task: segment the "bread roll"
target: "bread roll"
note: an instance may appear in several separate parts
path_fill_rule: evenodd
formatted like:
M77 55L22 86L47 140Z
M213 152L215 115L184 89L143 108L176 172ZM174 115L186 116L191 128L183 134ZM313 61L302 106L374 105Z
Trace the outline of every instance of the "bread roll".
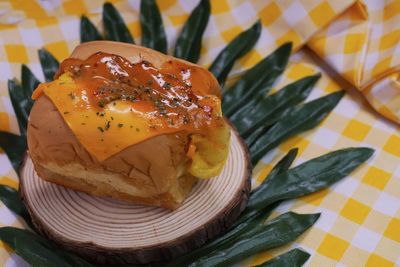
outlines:
M47 181L97 196L106 196L122 200L167 208L172 210L178 208L187 196L198 179L212 178L221 171L226 160L229 148L230 130L221 113L218 82L208 71L188 62L171 57L143 47L115 42L99 41L82 44L76 48L69 59L62 63L55 81L39 85L33 94L35 101L28 121L28 141L29 153L39 176ZM143 84L143 76L155 78L151 86ZM99 96L98 92L104 92L107 97ZM113 90L118 91L116 97Z

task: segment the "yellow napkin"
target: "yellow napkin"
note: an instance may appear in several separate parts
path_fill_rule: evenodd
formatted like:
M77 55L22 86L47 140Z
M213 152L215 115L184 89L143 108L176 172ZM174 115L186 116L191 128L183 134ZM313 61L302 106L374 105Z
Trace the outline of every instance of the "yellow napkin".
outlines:
M400 86L398 80L400 65L400 1L379 0L379 1L369 0L364 4L359 0L332 23L320 32L307 43L309 47L358 89L360 90L375 109L387 118L400 124Z

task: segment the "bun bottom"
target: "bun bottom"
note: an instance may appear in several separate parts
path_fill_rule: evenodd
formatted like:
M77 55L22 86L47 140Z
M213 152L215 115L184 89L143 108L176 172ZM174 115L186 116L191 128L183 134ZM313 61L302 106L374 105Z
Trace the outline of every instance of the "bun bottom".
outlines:
M197 178L190 175L184 175L177 178L178 183L171 187L170 190L164 193L148 196L134 194L141 191L131 185L125 186L124 192L117 188L111 183L104 182L99 179L88 179L83 178L99 174L86 169L83 177L64 175L49 169L39 164L35 164L35 169L39 177L49 182L78 191L101 197L110 197L114 199L123 200L137 204L141 204L160 207L172 210L178 209L197 181ZM108 176L110 181L116 181L122 177L110 172L105 171L101 174ZM123 179L133 179L129 177L123 177Z

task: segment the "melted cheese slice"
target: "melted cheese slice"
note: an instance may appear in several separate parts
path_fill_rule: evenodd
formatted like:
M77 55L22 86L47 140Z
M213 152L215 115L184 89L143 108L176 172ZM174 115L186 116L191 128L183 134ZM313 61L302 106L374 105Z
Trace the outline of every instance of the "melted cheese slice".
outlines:
M152 116L153 109L141 103L134 104L121 100L114 101L105 105L101 113L90 104L87 93L84 87L72 79L70 73L64 73L56 81L40 84L31 97L35 100L43 94L50 98L75 136L90 154L102 161L130 146L161 134L168 134L180 131L186 131L193 133L189 151L187 155L191 158L192 162L188 169L191 174L200 178L208 178L218 175L224 166L229 150L230 130L222 117L219 98L212 95L207 97L208 104L213 107L213 112L217 112L221 120L216 127L209 127L206 132L194 132L190 125L186 126L173 127L166 125L166 121Z

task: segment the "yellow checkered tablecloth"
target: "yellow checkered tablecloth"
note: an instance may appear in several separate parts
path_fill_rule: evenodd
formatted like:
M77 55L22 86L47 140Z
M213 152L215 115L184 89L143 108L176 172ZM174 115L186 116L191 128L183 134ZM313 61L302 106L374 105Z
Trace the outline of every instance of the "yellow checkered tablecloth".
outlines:
M286 202L278 208L276 214L289 210L300 212L322 212L322 216L315 226L292 245L302 247L312 254L307 266L400 266L400 126L383 118L380 114L396 122L400 121L400 88L397 80L400 63L400 1L368 0L364 2L349 0L284 0L211 0L212 15L204 36L200 65L208 66L222 48L240 32L252 25L258 17L262 20L263 28L261 37L253 51L241 59L234 67L233 76L237 76L268 54L278 45L287 41L294 41L296 53L291 59L290 65L276 88L304 76L318 71L324 74L309 99L344 88L349 90L345 97L320 127L289 140L265 156L255 169L253 183L257 185L281 155L293 147L300 147L300 155L295 165L332 150L352 146L367 146L376 149L374 157L350 176L327 190L293 201ZM29 1L15 0L0 3L0 130L18 133L18 127L7 91L7 80L15 77L19 78L21 64L27 64L40 80L44 81L37 54L38 48L45 47L60 60L64 59L79 42L79 14L86 13L97 26L101 27L101 7L104 1L75 0L63 1ZM198 1L158 0L171 50L179 30ZM140 44L139 0L127 1L113 1L125 20L136 41ZM0 183L18 187L17 177L5 154L0 153ZM0 266L24 266L24 262L0 242ZM0 225L23 226L18 220L4 205L0 203ZM263 253L243 263L250 265L258 263L289 248L285 247Z

